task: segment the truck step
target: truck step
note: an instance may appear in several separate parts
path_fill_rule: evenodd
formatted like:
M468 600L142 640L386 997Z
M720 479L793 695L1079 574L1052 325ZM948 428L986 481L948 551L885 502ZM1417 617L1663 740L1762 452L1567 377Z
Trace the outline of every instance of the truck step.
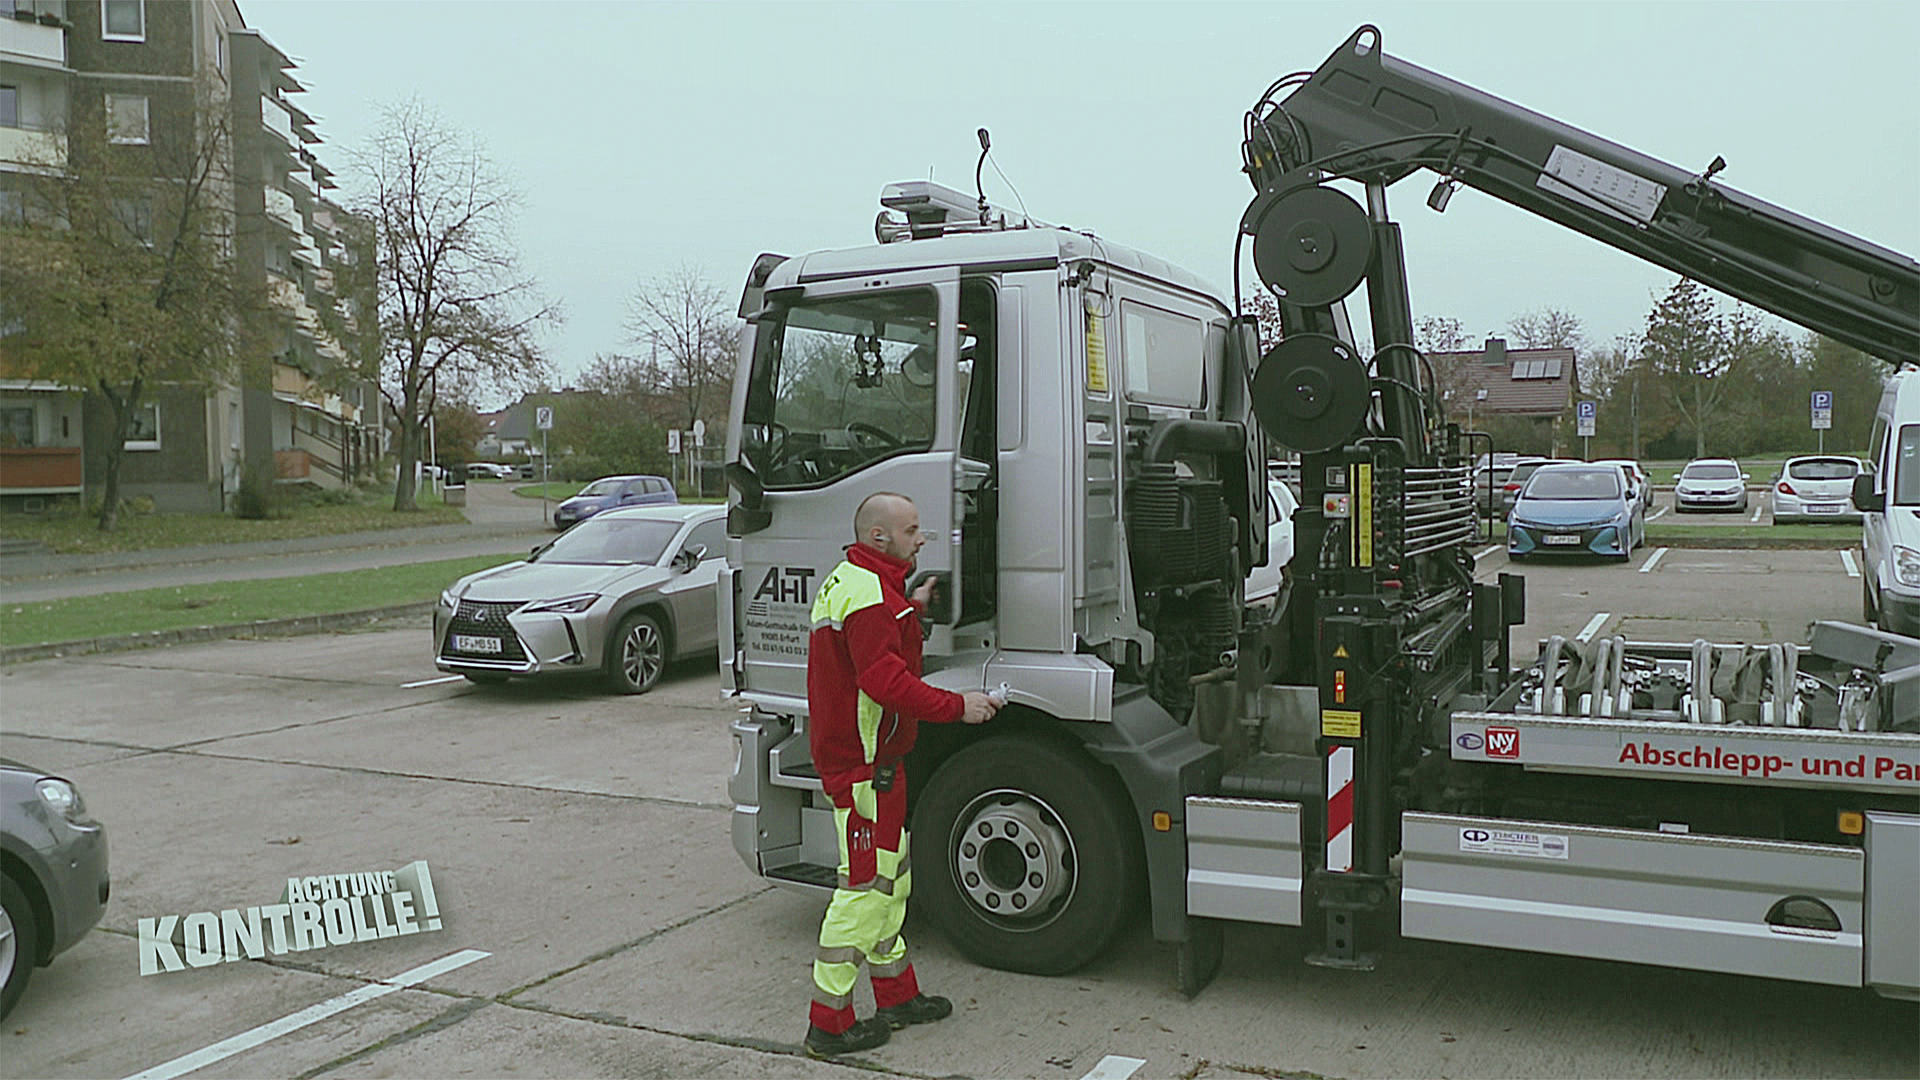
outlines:
M766 878L831 889L837 886L837 871L835 867L806 863L795 863L766 871Z
M811 761L789 765L771 772L769 778L773 785L805 790L823 791L824 789L816 768Z

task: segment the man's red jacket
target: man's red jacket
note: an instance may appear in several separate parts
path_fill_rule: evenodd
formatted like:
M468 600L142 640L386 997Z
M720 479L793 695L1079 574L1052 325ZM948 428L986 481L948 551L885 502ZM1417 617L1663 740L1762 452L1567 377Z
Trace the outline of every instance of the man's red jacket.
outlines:
M919 608L904 595L906 577L913 565L858 543L847 548L847 556L821 584L814 600L808 662L809 731L813 760L829 797L839 806L851 807L853 784L872 779L874 763L899 763L914 745L918 722L953 722L960 718L965 704L960 694L930 686L921 679L922 661Z

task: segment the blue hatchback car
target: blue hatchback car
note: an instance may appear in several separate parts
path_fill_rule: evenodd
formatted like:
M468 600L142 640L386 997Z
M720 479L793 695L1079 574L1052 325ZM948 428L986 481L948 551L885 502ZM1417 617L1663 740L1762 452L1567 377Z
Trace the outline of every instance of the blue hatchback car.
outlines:
M1528 480L1512 507L1508 521L1508 553L1513 559L1541 553L1587 553L1627 559L1646 536L1643 504L1634 498L1620 466L1610 464L1554 463L1541 466Z
M604 510L627 507L677 504L678 500L671 482L659 476L626 475L603 477L590 483L576 495L565 500L556 507L553 518L554 528L562 531Z

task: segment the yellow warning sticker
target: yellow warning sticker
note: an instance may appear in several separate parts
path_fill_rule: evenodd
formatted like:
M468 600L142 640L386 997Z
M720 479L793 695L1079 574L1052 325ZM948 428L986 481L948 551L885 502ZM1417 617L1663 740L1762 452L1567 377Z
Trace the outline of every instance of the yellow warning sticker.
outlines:
M1321 732L1324 737L1349 738L1359 738L1361 734L1361 715L1360 711L1338 710L1322 710Z
M1374 560L1374 537L1373 472L1371 464L1361 463L1355 467L1355 488L1356 500L1354 525L1355 553L1354 566L1361 568L1372 568Z
M1098 313L1090 309L1086 315L1085 329L1086 367L1086 388L1089 393L1103 396L1108 393L1109 385L1102 319Z
M1343 645L1337 645L1333 657L1336 658L1349 658L1349 654Z

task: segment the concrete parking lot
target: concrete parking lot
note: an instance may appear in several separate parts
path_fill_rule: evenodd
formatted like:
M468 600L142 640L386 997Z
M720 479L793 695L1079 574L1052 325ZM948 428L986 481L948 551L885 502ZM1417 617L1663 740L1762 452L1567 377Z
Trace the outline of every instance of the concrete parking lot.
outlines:
M1358 975L1305 966L1312 932L1235 926L1220 979L1194 1002L1174 991L1170 955L1136 924L1110 954L1071 978L1041 979L972 968L921 920L907 925L924 985L957 1001L953 1020L903 1032L852 1066L808 1061L800 1050L820 899L770 889L743 868L727 840L728 703L704 665L680 667L650 696L623 699L564 682L477 689L434 672L423 625L398 630L195 646L19 665L0 673L6 717L0 752L70 776L111 832L115 893L103 926L36 978L2 1035L7 1076L133 1076L266 1026L263 1042L194 1069L191 1060L157 1076L823 1076L861 1073L1084 1078L1110 1056L1142 1061L1135 1076L1913 1076L1920 1073L1920 1030L1914 1006L1857 991L1412 941L1382 940L1379 970ZM1809 620L1853 616L1858 588L1838 551L1728 552L1644 549L1628 564L1534 561L1512 568L1497 549L1478 560L1482 578L1513 570L1528 576L1530 621L1515 632L1516 652L1541 634L1624 633L1636 638L1798 639ZM275 903L289 878L395 869L421 859L430 865L442 930L141 976L138 920ZM461 962L406 988L341 1008L342 999L446 957ZM302 1027L286 1020L321 1005L339 1010Z

